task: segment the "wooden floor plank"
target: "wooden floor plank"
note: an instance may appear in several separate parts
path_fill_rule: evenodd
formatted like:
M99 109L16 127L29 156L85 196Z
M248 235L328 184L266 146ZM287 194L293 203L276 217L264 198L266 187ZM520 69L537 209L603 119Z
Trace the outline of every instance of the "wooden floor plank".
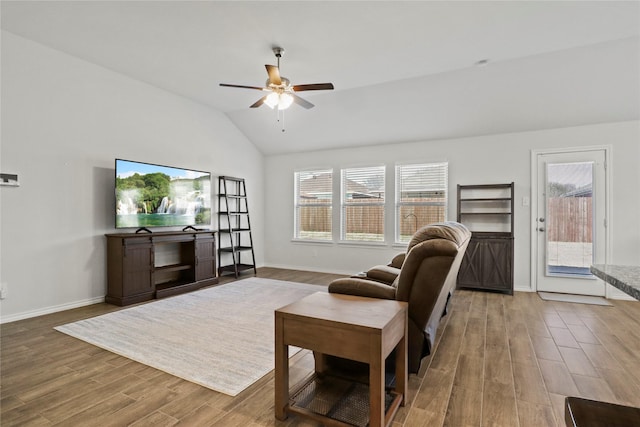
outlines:
M595 344L600 344L599 340L596 337L588 328L585 324L576 325L572 324L568 324L567 326L578 343L582 343Z
M443 426L460 427L464 427L479 426L481 422L482 394L476 390L454 385L449 402Z
M461 354L459 357L453 384L456 386L462 387L468 390L476 390L481 394L484 383L483 373L484 369L484 357L476 357L465 354Z
M560 347L559 350L562 355L565 364L569 372L573 374L586 375L584 376L600 377L584 352L581 348Z
M517 418L517 412L516 403L513 386L489 381L485 381L483 393L482 406L482 421L481 425L484 427L501 427L511 425Z
M559 361L563 361L562 356L557 347L554 340L549 337L544 337L537 335L532 335L531 339L535 354L538 359L542 359Z
M574 383L570 373L567 367L564 363L560 362L545 360L540 360L539 362L541 371L547 391L551 393L560 394L567 396L574 396L578 394L578 390Z
M549 330L557 346L571 347L576 348L580 348L578 343L569 329L567 328L549 327Z
M585 376L574 374L572 374L572 378L578 389L580 396L587 399L611 402L616 400L615 396L606 381L599 377Z
M564 423L560 424L557 420L555 414L551 405L542 405L524 401L518 401L517 404L519 420L519 427L558 427L563 426Z
M624 369L620 364L603 345L597 344L580 343L581 348L589 359L593 366L597 368L612 369Z
M535 366L528 364L514 362L512 365L515 391L517 400L536 404L549 405L549 399L543 377L537 365Z

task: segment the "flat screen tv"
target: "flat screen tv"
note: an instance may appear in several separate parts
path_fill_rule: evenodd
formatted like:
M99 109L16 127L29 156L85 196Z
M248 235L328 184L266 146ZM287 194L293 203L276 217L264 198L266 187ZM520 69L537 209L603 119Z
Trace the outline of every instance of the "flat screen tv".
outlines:
M152 227L191 226L209 226L211 222L211 174L207 172L126 160L116 159L115 164L115 228L132 228L147 229Z

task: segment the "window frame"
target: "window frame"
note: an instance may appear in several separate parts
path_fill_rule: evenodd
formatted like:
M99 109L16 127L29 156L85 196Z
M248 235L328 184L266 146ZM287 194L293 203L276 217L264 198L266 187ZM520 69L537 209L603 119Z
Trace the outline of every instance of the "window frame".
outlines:
M294 171L294 204L293 241L321 243L332 243L334 239L333 234L334 229L333 224L334 188L334 181L335 175L333 167L317 168ZM329 229L327 238L315 237L305 237L300 235L301 215L301 207L329 207ZM314 203L309 203L301 204L300 192L301 174L312 175L321 175L326 174L330 175L330 182L328 187L328 191L324 194L330 195L320 200L327 200L330 202Z
M410 236L405 240L402 239L402 218L401 212L403 207L412 206L418 207L441 206L444 210L443 218L438 219L438 221L446 221L448 217L449 188L448 175L449 161L442 161L438 162L402 163L395 164L394 187L395 202L394 207L394 244L399 245L406 245L410 240ZM441 186L433 190L425 189L424 192L431 191L436 192L442 190L444 193L442 201L435 202L433 201L419 201L403 202L403 184L407 180L402 177L403 172L410 172L412 168L413 170L421 168L437 168L444 167L444 173L437 174L433 174L434 178L438 178L438 175L442 176L444 180ZM420 222L416 216L416 231L421 227L428 224Z
M386 187L386 181L387 173L385 164L376 164L368 166L357 166L342 168L340 171L340 223L340 243L362 245L383 245L387 242L385 218L388 201ZM382 237L379 239L359 239L349 238L347 233L348 223L347 206L370 207L380 207L382 216L379 223L381 228L381 233L375 233ZM360 173L367 170L376 171L382 175L381 184L377 192L383 196L379 198L362 198L367 201L347 203L347 195L349 192L346 183L347 175L352 171L360 171ZM372 177L376 176L372 173Z

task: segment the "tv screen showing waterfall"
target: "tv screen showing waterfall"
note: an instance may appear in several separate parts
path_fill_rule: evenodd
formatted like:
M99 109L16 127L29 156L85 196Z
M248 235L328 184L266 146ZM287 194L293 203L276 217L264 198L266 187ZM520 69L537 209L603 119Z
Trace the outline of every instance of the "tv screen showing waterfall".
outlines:
M116 228L138 228L207 225L211 225L211 176L209 172L205 172L120 159L116 159L115 166L115 177L116 209L115 222Z

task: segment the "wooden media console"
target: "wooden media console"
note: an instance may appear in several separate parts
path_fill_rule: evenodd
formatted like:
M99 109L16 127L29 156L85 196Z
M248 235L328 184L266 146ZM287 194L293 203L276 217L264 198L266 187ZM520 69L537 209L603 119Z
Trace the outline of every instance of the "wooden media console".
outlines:
M127 233L107 234L107 265L108 287L105 302L122 306L190 291L217 283L215 231L172 231L143 234Z

